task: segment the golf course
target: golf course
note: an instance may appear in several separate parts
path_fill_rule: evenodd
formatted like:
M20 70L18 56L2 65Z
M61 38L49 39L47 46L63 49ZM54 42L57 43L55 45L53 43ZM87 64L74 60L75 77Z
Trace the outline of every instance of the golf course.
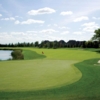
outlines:
M99 54L100 49L92 49L72 48L51 49L37 48L17 48L23 50L24 60L16 60L0 61L0 100L100 100L100 64L97 63L100 59L100 52Z

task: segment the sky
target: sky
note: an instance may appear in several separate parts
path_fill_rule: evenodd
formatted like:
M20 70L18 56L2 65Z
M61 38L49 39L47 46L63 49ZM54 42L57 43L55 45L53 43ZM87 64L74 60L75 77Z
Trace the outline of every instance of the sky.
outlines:
M10 43L27 42L33 42L38 41L40 42L44 40L49 40L51 41L58 40L56 41L63 40L66 42L70 40L83 41L85 40L86 41L90 40L91 38L94 34L94 30L100 28L100 0L0 0L0 44Z

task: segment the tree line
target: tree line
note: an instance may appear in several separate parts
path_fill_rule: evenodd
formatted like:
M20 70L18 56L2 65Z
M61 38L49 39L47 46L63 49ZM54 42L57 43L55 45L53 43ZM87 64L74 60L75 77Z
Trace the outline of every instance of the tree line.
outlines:
M82 41L70 40L67 42L66 42L63 40L57 41L53 41L45 40L40 43L37 41L33 43L32 41L32 43L28 43L24 42L25 43L20 43L12 44L14 43L8 44L0 44L0 47L31 47L46 48L55 48L53 49L60 48L73 48L77 47L86 48L99 48L99 46L100 42L98 41Z
M65 40L55 41L57 40L53 41L45 40L40 43L37 41L33 43L34 42L30 43L25 43L27 42L19 43L19 42L15 44L11 43L12 44L0 44L0 47L32 47L47 48L55 48L53 49L60 48L73 48L77 47L86 48L99 48L100 46L100 28L94 31L94 33L95 33L90 41L82 41L70 40L67 42L63 41Z

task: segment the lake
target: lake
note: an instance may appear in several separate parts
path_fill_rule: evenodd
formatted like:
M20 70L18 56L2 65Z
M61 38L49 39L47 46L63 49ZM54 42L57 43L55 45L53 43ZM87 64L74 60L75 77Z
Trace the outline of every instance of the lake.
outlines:
M11 54L12 51L10 50L0 50L0 60L5 60L12 59Z

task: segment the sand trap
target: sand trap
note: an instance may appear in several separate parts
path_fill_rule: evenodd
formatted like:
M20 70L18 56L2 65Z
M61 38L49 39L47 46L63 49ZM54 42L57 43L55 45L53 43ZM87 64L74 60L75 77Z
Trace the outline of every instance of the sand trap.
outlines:
M100 60L98 60L98 64L100 64Z
M100 60L98 60L97 64L93 64L96 65L100 66Z

